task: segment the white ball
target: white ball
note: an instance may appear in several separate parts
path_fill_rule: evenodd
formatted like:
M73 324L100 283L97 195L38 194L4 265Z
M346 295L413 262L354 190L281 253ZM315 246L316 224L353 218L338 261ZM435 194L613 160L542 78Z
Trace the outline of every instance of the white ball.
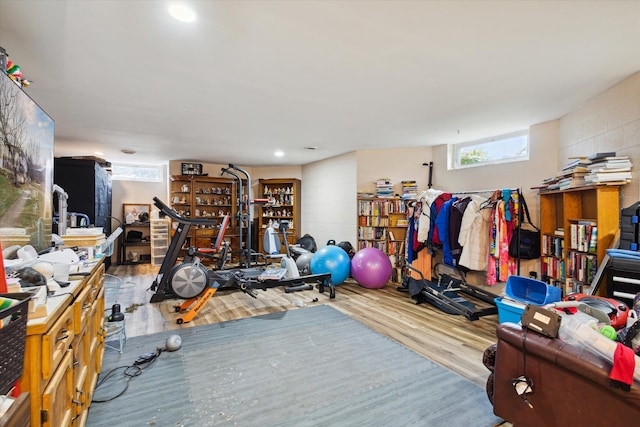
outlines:
M171 336L167 338L165 346L167 351L171 351L169 352L175 351L181 348L181 337L178 335L171 335Z

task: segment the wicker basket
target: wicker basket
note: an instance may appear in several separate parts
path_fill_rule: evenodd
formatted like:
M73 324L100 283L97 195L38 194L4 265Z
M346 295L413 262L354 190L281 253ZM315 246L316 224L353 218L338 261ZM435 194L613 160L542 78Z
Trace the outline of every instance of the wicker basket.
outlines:
M31 297L31 293L7 293L0 295L2 297L21 300L21 302L13 306L0 310L0 319L10 319L0 330L0 367L0 395L6 394L11 390L15 383L22 375L23 371L26 334L28 315L28 304Z

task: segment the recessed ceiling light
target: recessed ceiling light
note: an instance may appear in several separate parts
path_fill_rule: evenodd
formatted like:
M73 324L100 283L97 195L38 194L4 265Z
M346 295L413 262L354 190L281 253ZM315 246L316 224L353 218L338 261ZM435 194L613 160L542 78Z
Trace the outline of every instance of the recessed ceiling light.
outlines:
M177 20L184 22L191 22L195 21L196 17L195 13L192 9L187 6L183 4L176 4L171 5L168 10L170 15Z
M106 153L103 152L98 151L94 152L95 155L102 156Z
M284 152L280 150L279 150L274 153L274 154L276 157L280 157L284 156Z
M307 150L312 150L310 151L317 150L318 147L313 146L309 146L304 148Z
M121 152L125 154L135 154L136 152L134 150L128 149L122 149Z

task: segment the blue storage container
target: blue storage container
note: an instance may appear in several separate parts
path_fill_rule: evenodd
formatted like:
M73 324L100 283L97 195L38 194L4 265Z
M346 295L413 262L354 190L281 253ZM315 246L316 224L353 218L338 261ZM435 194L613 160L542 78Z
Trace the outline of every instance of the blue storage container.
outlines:
M507 281L505 291L507 297L521 302L539 305L544 305L560 301L561 299L561 289L552 285L550 285L544 282L526 277L518 276L510 276Z
M495 302L498 309L498 313L499 323L510 322L515 323L519 323L525 308L526 304L500 297L494 299Z

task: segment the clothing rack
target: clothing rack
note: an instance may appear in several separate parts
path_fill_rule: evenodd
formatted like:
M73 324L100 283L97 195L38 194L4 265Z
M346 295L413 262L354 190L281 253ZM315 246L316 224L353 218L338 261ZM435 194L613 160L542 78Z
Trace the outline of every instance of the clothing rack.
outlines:
M456 195L460 195L479 194L490 193L494 193L497 191L502 191L507 190L511 192L512 193L516 192L514 193L522 194L520 188L514 189L509 188L505 189L481 190L464 191L454 192L450 192L451 194Z
M507 188L503 189L483 190L462 191L458 192L451 192L452 195L462 195L495 193L497 191L502 191L507 190L511 193L515 193L518 195L518 199L522 205L523 196L520 188L512 189L514 188ZM518 212L518 228L522 225L524 218L524 213L521 207ZM517 258L517 275L519 276L521 272L521 260L519 256ZM520 247L520 243L518 240L518 250ZM520 239L520 233L518 233L518 239Z

